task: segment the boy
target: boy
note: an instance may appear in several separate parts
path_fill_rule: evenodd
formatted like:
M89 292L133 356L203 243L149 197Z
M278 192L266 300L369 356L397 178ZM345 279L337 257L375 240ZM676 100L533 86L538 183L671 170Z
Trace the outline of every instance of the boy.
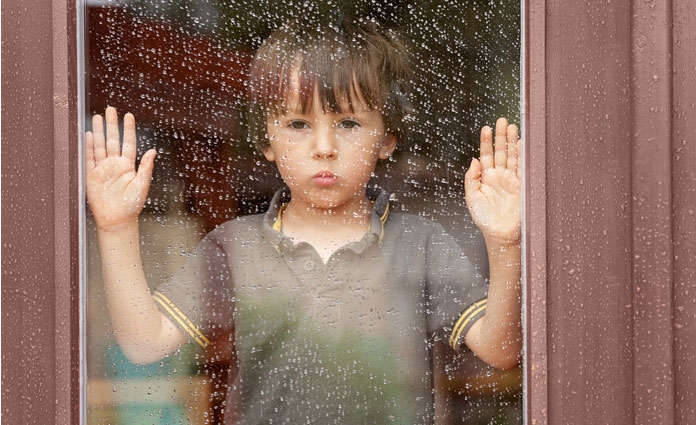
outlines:
M190 339L205 347L216 335L233 330L238 370L228 388L226 423L261 424L396 423L409 424L433 422L431 354L432 338L444 338L457 351L465 346L488 363L505 369L516 365L521 351L520 310L520 180L518 130L503 119L497 120L494 144L490 127L481 131L481 159L473 160L465 181L467 205L486 241L491 271L489 288L450 236L437 224L416 216L390 212L388 194L367 184L378 160L389 158L404 130L404 117L410 110L408 57L398 37L368 21L327 23L308 19L288 24L272 35L258 51L250 76L250 134L267 160L275 162L286 187L277 192L267 213L227 222L206 236L182 270L151 293L144 276L139 251L138 217L147 196L156 152L147 151L135 171L135 120L130 113L124 117L123 147L119 142L117 111L110 107L106 112L106 135L101 115L93 117L93 133L86 133L86 193L97 224L107 299L117 341L128 358L141 363L157 361Z

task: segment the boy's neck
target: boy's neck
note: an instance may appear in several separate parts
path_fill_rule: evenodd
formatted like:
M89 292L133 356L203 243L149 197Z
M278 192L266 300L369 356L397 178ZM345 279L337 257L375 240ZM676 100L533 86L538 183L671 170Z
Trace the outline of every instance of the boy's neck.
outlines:
M322 258L326 262L332 253L344 245L361 239L369 230L373 204L366 196L349 207L333 209L309 208L291 200L283 211L281 219L281 230L285 236L291 237L296 242L306 242L313 246Z
M297 226L300 227L361 227L370 222L370 217L373 207L373 202L369 200L367 196L355 200L348 205L344 205L338 208L321 208L310 205L303 205L301 202L290 200L283 212L282 222L284 229L287 225L291 227Z

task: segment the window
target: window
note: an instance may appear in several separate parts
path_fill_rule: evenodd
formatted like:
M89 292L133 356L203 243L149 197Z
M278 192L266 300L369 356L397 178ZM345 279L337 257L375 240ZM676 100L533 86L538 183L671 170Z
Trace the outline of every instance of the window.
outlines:
M146 276L153 289L181 267L204 235L229 219L265 211L275 190L282 184L273 166L247 141L245 75L256 48L276 27L297 15L297 7L262 1L248 3L193 1L163 3L139 0L115 3L87 2L85 6L85 120L109 106L136 114L139 159L147 149L157 149L156 166L148 198L140 222L140 245ZM399 211L419 214L441 223L457 240L482 274L487 273L486 255L480 235L466 212L463 193L464 172L478 149L478 129L501 115L519 123L520 85L520 3L487 1L465 2L421 2L369 3L305 3L317 13L369 16L401 31L415 62L414 101L417 110L393 157L379 165L375 173L378 184L392 191ZM146 366L129 363L115 342L106 307L95 226L88 213L87 228L87 279L86 328L87 422L155 423L221 421L230 376L235 374L234 346L229 335L220 336L213 349L202 350L189 343L162 361ZM432 347L436 413L439 423L522 423L522 370L496 371L468 353L455 356L440 342Z

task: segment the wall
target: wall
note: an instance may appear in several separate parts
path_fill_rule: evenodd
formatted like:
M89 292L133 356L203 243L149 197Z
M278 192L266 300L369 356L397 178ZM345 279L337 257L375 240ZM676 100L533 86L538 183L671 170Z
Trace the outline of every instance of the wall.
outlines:
M694 213L696 182L696 139L692 122L696 118L695 89L696 61L694 3L688 0L660 2L645 0L571 3L528 1L528 138L529 290L530 325L528 347L530 423L567 424L687 424L696 421L693 385L696 305L693 258L695 253Z
M2 2L2 348L2 422L8 424L78 424L79 404L79 261L78 209L80 202L77 173L76 46L76 12L74 2L12 1Z

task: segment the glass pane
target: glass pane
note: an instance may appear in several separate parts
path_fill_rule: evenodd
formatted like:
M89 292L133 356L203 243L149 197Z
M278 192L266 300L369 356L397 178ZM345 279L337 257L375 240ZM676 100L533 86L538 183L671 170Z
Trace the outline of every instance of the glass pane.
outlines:
M473 280L490 273L484 238L468 212L464 192L465 173L479 153L479 131L503 115L512 123L520 122L520 3L512 0L271 2L266 0L86 1L85 7L85 128L92 129L92 114L103 114L107 105L117 109L120 129L124 134L123 113L135 115L137 162L153 148L157 154L145 205L139 216L137 237L144 275L175 334L192 331L193 337L156 361L146 365L130 362L148 349L121 349L114 335L128 331L114 326L106 300L126 291L130 269L111 277L119 286L105 287L102 265L126 254L106 239L124 237L127 224L106 236L87 205L86 350L86 419L89 424L214 423L236 423L235 418L257 418L260 423L288 420L292 423L371 423L522 424L522 369L498 370L465 349L456 352L447 344L455 323L445 320L450 304L459 303L462 311L473 304L475 290L449 288L445 269L465 263ZM316 16L319 23L351 22L364 18L397 35L409 53L413 71L408 80L410 94L395 90L410 99L399 104L408 112L400 120L404 128L394 151L378 161L367 185L389 192L390 222L405 214L404 237L440 231L430 221L442 225L445 236L419 236L427 246L390 242L389 226L371 222L372 203L362 222L343 221L350 230L334 227L326 244L295 234L288 219L278 233L310 243L311 251L280 239L272 251L262 250L254 256L241 255L233 266L208 259L197 274L189 269L218 248L197 248L207 233L217 230L221 243L236 252L255 242L249 221L237 221L241 217L259 217L273 206L274 193L292 178L255 146L250 127L249 69L258 47L284 24ZM327 97L337 93L335 105L310 97L310 112L287 118L298 108L278 103L268 129L283 119L280 133L305 134L326 129L334 141L377 138L380 144L401 130L392 129L381 106L348 109L346 96L357 106L368 104L363 93L337 91L327 82ZM196 291L185 289L183 299L204 299L184 306L161 284L193 275L207 282L222 274L230 286ZM425 252L450 240L456 245L434 259ZM344 176L322 171L317 178L325 187ZM355 170L381 154L362 151ZM378 246L399 248L388 258L369 250ZM187 328L186 320L195 321L205 316L206 329ZM265 300L252 306L243 303L252 291ZM376 275L395 282L363 287ZM324 292L326 282L344 285L343 292ZM224 234L231 219L245 230ZM413 280L416 286L398 291L390 286ZM294 309L324 322L296 318ZM466 254L466 263L440 257L460 255ZM372 246L362 237L377 228ZM276 160L291 156L289 150L276 152ZM376 124L370 120L375 110L382 111ZM358 224L363 226L358 238L352 237ZM271 234L259 224L257 235ZM137 313L131 322L147 321ZM301 198L290 188L293 202ZM168 301L185 312L178 314Z

